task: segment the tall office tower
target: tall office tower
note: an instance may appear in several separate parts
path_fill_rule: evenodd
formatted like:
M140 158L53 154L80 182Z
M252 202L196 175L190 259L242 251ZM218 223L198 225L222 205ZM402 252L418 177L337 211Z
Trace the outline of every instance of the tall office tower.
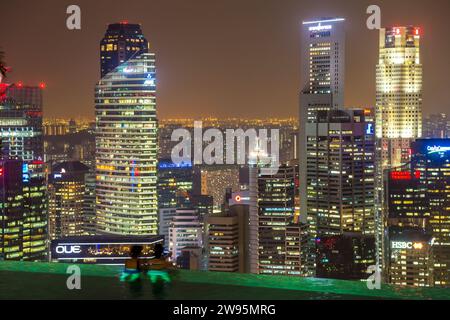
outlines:
M404 286L433 286L433 247L434 243L428 221L429 217L427 193L420 180L421 173L417 171L411 172L411 165L403 168L398 168L386 172L385 185L387 213L386 219L385 280L389 283Z
M301 195L306 198L306 206L302 207L303 213L307 215L307 221L309 232L308 269L311 276L315 274L317 239L326 236L337 236L348 232L374 236L375 230L375 207L374 202L375 184L375 143L373 114L370 109L362 110L339 109L327 111L323 110L316 113L316 121L305 124L307 146L305 150L306 160L304 167L307 171L305 181L300 182L307 185L306 194Z
M172 252L172 259L175 260L181 255L183 248L190 248L194 247L203 248L203 225L199 218L197 211L193 209L179 209L173 217L169 227L169 251Z
M245 226L239 224L239 216L223 215L218 215L208 216L206 219L207 241L208 259L208 271L231 272L244 272L245 258L243 251L244 243L242 242L243 238L239 236L244 232L240 232L240 228L244 228Z
M181 193L187 194L192 192L193 186L193 169L191 163L175 164L169 159L160 159L158 163L158 209L174 208L178 208L178 198Z
M0 101L0 130L3 159L21 159L23 163L23 203L22 240L23 260L33 261L46 259L47 253L47 208L44 164L42 128L43 99L42 94L44 84L38 87L28 86L19 83L7 86Z
M24 207L23 198L23 181L22 176L23 162L20 160L0 160L0 223L0 260L19 260L23 258L23 211Z
M401 286L424 287L433 286L433 240L430 235L422 230L408 230L404 229L394 233L390 236L388 250L388 256L386 261L387 267L387 279L390 284Z
M208 251L208 267L210 271L233 272L246 273L250 272L249 249L249 204L250 200L248 191L232 193L227 195L227 201L224 207L224 211L219 214L211 214L205 217L205 228L207 235L205 245Z
M376 222L377 226L377 242L379 257L383 257L384 245L382 236L385 216L383 199L384 171L388 169L398 167L410 161L410 145L413 140L422 136L422 67L420 53L420 47L421 33L418 27L391 27L381 29L379 41L379 61L376 67L376 109L375 113L376 121L377 153L377 192L376 196L377 210ZM379 259L378 263L384 265L383 260Z
M139 55L139 51L134 50L136 54L104 75L97 85L95 94L96 108L96 212L98 232L102 233L120 235L157 235L157 135L158 127L156 110L155 56L151 53L143 53Z
M422 136L422 67L420 55L420 29L416 27L393 27L380 29L380 36L379 63L377 66L377 76L376 131L377 138L400 139L414 139Z
M423 138L427 138L440 139L450 138L450 117L446 114L443 113L439 114L433 114L428 116L423 119Z
M412 172L420 172L420 178L421 188L426 190L425 197L427 201L426 213L429 217L428 223L431 234L434 240L433 249L433 280L435 286L444 287L450 287L450 180L450 139L438 139L434 140L418 139L412 145Z
M126 21L109 25L105 35L100 44L101 62L101 76L102 78L122 64L130 59L130 58L138 56L143 53L148 53L149 45L142 32L140 24L129 24Z
M86 235L85 229L84 210L84 201L86 185L85 178L90 169L80 162L64 162L56 165L52 168L52 172L49 176L48 181L49 206L48 210L49 222L48 229L50 241L67 237L81 236Z
M260 274L286 275L300 275L299 268L302 264L300 260L300 256L297 256L299 263L293 263L292 259L292 255L288 256L288 242L287 241L288 227L293 224L295 217L295 210L296 198L298 198L298 165L293 163L281 166L276 174L268 175L260 174L258 178L258 227L259 235L258 240L259 244L258 267ZM290 238L292 237L293 228L289 229ZM296 237L300 238L300 234Z
M408 253L426 254L416 251L420 249L432 250L423 258L420 268L433 270L430 282L435 286L450 287L450 199L448 195L450 191L450 139L418 139L412 145L412 153L411 162L403 167L392 171L386 177L386 187L387 221L388 231L385 251L387 262L387 275L391 275L392 249L412 249L416 250ZM423 284L425 280L420 278L411 279L412 283L406 283L406 285ZM431 267L427 267L425 258L431 261ZM422 243L423 246L412 246L417 242Z
M307 199L307 169L306 165L307 159L307 141L306 128L308 123L314 123L316 120L316 112L322 110L328 110L342 108L344 103L345 59L345 19L341 18L326 18L313 21L303 22L302 39L301 45L302 53L300 105L299 146L298 151L300 167L300 207L301 213L300 218L301 222L306 223L308 210Z

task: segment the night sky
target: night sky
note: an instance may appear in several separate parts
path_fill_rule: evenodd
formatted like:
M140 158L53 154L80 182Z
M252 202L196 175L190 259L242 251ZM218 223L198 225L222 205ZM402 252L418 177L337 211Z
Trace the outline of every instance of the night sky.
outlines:
M122 0L38 0L1 0L0 45L6 54L6 62L14 69L9 81L21 80L28 85L46 81L45 109L45 117L94 117L94 88L99 76L99 43L109 23L127 19L130 23L141 23L152 52L157 53L158 90L158 113L160 118L175 117L199 117L204 116L256 118L298 116L298 94L300 85L300 37L301 21L318 17L341 16L347 19L347 47L346 106L373 106L375 99L375 67L378 50L378 32L366 29L366 7L372 3L382 6L382 25L417 25L423 28L422 52L424 71L424 114L450 111L450 51L449 0L368 0ZM66 7L72 4L80 5L82 12L82 31L69 31L66 27Z

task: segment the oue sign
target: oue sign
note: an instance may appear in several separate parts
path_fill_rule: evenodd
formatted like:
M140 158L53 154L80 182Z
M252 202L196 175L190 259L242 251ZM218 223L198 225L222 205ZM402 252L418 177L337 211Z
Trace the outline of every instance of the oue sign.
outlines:
M68 246L60 245L61 246L56 246L55 251L59 254L69 254L73 253L76 254L81 253L81 247L77 245L72 246Z

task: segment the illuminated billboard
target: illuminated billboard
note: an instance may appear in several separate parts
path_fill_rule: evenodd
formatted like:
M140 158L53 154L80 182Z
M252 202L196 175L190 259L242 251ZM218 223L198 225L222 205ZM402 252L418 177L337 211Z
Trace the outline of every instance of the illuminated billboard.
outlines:
M164 240L163 236L151 236L145 237L141 236L137 237L129 236L125 237L115 236L93 236L91 237L78 237L58 239L51 242L51 260L61 262L87 263L96 264L119 265L124 264L126 260L130 258L130 249L134 246L143 246L142 256L144 258L151 258L153 255L154 244L159 243L163 244Z
M433 160L446 160L450 159L450 139L417 139L412 145L414 154L420 154L425 155L428 159Z

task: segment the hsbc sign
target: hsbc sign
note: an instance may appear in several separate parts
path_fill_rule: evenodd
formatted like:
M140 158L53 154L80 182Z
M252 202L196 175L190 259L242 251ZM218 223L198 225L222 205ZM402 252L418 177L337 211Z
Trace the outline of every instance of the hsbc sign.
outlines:
M416 250L420 250L424 248L424 244L419 242L407 242L395 241L391 243L391 248L394 249L405 249L410 250L414 249Z

